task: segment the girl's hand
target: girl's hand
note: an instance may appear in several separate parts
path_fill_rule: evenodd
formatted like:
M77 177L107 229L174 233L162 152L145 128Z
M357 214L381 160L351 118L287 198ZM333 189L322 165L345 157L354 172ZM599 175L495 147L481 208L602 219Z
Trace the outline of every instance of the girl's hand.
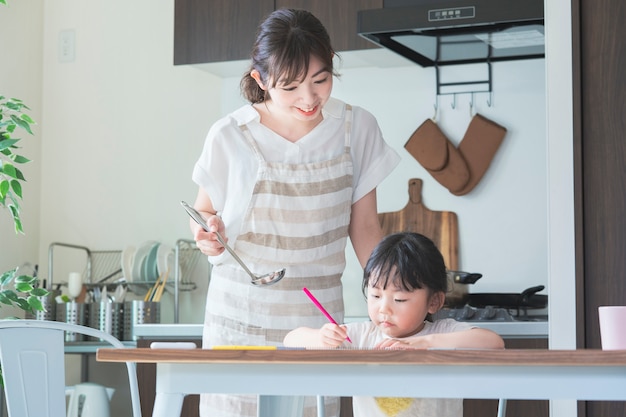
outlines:
M325 347L337 347L343 344L347 337L347 331L345 326L343 326L331 323L327 323L319 329L319 334L320 340Z
M217 241L217 237L213 231L218 231L224 238L227 242L227 238L225 235L225 225L219 216L215 214L201 213L206 219L206 223L209 228L210 232L205 231L201 226L194 222L192 224L192 232L198 248L204 255L211 256L216 256L220 254L224 251L224 247Z
M426 349L430 347L430 343L427 336L419 336L402 340L390 339L386 339L377 345L375 348L380 349L397 349L401 350L422 349Z

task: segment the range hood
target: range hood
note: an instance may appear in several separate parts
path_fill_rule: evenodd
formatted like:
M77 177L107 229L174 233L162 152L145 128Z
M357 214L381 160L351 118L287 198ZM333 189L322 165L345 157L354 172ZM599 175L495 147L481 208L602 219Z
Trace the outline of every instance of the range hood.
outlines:
M543 58L545 53L544 18L544 0L384 0L382 9L363 10L358 12L358 34L381 46L389 49L424 67L447 65L467 64L525 59Z

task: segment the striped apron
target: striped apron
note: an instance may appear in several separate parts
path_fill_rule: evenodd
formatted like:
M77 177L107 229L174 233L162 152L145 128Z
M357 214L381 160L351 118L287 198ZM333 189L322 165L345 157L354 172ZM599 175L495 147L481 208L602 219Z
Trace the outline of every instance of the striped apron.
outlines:
M205 349L215 345L281 345L284 337L291 330L301 326L320 327L327 321L302 290L306 286L339 323L343 322L344 310L341 277L345 268L345 250L351 213L353 167L350 152L350 138L352 115L351 107L346 105L344 153L332 159L315 163L292 164L266 161L246 125L240 128L260 163L255 186L234 248L251 271L258 275L286 268L285 278L271 286L251 285L249 275L232 260L213 266L206 308L203 342ZM257 415L256 396L242 396L202 394L200 408L202 417L236 417ZM326 398L326 416L338 416L339 398ZM305 402L305 416L316 416L315 398L307 398ZM267 383L272 383L270 374Z

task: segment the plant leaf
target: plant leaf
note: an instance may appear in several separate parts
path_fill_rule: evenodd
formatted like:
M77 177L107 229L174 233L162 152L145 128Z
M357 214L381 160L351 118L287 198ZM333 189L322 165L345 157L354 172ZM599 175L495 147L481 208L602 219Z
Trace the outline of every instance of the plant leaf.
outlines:
M3 150L12 147L15 143L19 142L20 139L2 139L0 142L0 150Z
M16 283L15 287L17 291L24 293L28 293L34 289L34 287L29 283Z
M23 234L24 232L23 228L22 223L19 217L15 217L14 215L13 221L14 219L15 232L16 234L21 233Z
M22 114L21 117L21 119L30 124L34 124L35 123L33 119L31 118L26 114ZM28 108L25 106L24 106L24 107Z
M27 299L27 301L32 310L37 311L44 311L44 309L43 305L41 301L38 297L30 295Z
M16 303L20 309L21 308L23 310L28 312L32 312L32 309L30 305L26 299L19 298Z
M12 180L11 183L11 187L14 193L20 198L22 198L22 187L18 180Z
M21 275L17 277L16 277L14 281L17 283L25 283L32 284L37 281L37 278L26 275Z
M27 158L20 155L15 155L11 158L15 163L19 163L21 164L26 163L31 161L31 160Z
M10 290L5 290L0 293L11 301L13 302L17 302L19 298L17 294L14 291Z
M2 172L8 176L12 177L13 178L17 178L16 175L16 171L15 167L11 164L7 163L4 163L2 166Z
M6 195L9 190L9 181L4 179L1 179L0 182L0 198L3 199L4 199Z
M29 123L14 115L11 115L11 118L15 123L17 125L28 132L28 133L32 134L32 131Z
M0 303L2 303L6 305L12 305L12 304L11 300L6 297L3 293L0 293Z
M15 178L19 179L17 180L25 181L25 178L23 174L19 169L14 167L15 171Z
M17 268L10 270L3 273L0 277L0 285L3 286L7 285L13 279L16 269Z
M49 291L43 288L38 288L40 287L33 289L33 291L31 291L31 295L39 297L43 297L48 295L49 293Z
M13 202L13 204L9 204L9 209L11 212L14 218L17 217L19 218L19 207L15 202L15 200L12 195L10 195L11 199Z

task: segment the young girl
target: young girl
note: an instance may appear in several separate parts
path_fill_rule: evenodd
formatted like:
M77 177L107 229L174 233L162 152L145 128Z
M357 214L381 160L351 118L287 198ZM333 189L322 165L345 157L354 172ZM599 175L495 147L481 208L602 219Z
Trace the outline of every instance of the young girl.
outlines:
M363 109L332 98L334 52L325 28L311 13L301 10L280 9L274 12L261 24L251 55L251 67L241 81L242 92L250 103L216 122L209 131L202 153L194 168L193 180L200 186L194 207L206 217L210 232L205 232L192 221L191 226L197 245L213 265L206 305L203 345L206 349L214 345L280 345L289 330L303 325L322 326L324 318L311 303L301 299L302 287L310 287L338 320L344 319L341 279L345 266L345 249L348 235L363 267L382 234L377 215L376 188L399 162L399 157L384 141L375 118ZM256 416L256 396L201 396L201 416ZM253 286L249 277L217 240L213 230L221 233L253 273L260 274L286 268L285 278L272 286ZM337 402L328 402L327 416L337 415ZM315 415L314 401L311 411Z
M443 257L431 240L420 234L406 232L386 236L374 250L366 265L362 287L367 299L369 322L340 325L328 323L318 328L301 327L288 333L284 340L285 346L312 347L330 347L347 346L366 349L370 348L417 349L440 348L479 348L502 349L504 344L500 336L490 330L474 327L465 322L458 322L453 319L444 319L433 322L427 320L428 316L437 312L444 304L448 281ZM425 417L463 417L462 399L424 399L353 397L354 417L385 417L391 415L402 417L416 416ZM397 414L389 414L390 410L404 410ZM346 338L351 338L352 344L347 343Z

